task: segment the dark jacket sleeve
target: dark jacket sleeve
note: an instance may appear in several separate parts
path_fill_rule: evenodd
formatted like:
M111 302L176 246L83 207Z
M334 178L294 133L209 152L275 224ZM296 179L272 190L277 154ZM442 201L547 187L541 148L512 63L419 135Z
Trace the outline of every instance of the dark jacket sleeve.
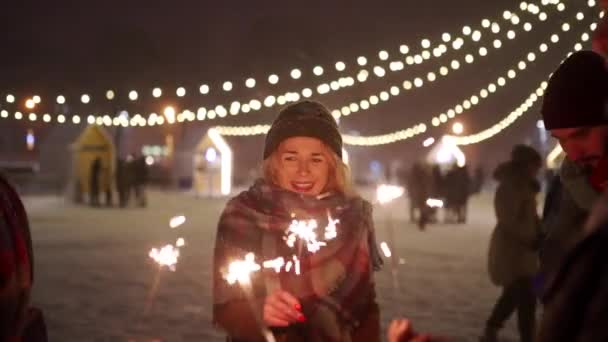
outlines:
M608 315L608 265L606 261L608 257L608 223L604 223L600 229L579 243L565 259L561 266L560 270L546 294L545 299L545 310L539 336L538 342L561 341L572 341L583 342L608 340L608 330L606 326L606 319Z

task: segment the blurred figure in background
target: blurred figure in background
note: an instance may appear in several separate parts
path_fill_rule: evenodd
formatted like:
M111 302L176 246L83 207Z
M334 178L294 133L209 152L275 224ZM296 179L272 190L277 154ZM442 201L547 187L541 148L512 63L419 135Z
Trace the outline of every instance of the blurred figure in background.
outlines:
M445 214L445 221L455 223L466 223L468 199L471 191L471 180L469 175L467 166L466 165L462 167L455 166L446 174L445 181L445 197L446 201Z
M540 190L540 185L536 178L542 164L542 158L536 150L525 145L516 145L512 151L510 161L499 165L493 176L499 182L494 201L497 224L492 235L489 250L488 262L490 278L494 284L503 288L502 293L492 311L480 341L485 342L495 342L499 331L511 315L517 310L520 342L533 342L535 334L535 322L536 298L533 289L533 278L538 270L538 246L540 242L540 221L537 212L536 196Z
M404 170L401 174L402 181L406 187L409 199L409 208L410 222L417 222L417 217L421 216L426 204L426 199L429 198L431 185L430 178L423 164L419 162L413 164L409 173Z
M138 206L143 207L147 206L147 200L146 196L145 189L148 179L148 168L143 155L135 155L133 162L133 185L135 192L135 199Z
M101 159L98 157L93 160L90 169L90 179L89 186L90 206L99 206L99 198L101 177L102 167Z

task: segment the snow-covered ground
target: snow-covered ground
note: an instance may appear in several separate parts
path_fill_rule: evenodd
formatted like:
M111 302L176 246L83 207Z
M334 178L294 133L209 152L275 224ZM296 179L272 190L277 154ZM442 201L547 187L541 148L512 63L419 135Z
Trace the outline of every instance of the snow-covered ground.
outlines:
M100 209L72 205L57 197L26 197L25 201L31 221L36 261L34 303L45 311L51 341L168 341L223 341L223 334L210 325L212 302L210 284L212 253L217 220L225 201L221 199L197 199L187 194L150 192L148 208ZM494 222L490 193L471 200L469 224L463 225L435 225L422 232L406 220L407 206L405 200L401 199L384 208L375 208L375 219L379 243L387 239L387 218L390 210L396 235L393 252L401 259L397 269L399 290L394 285L389 262L377 276L377 291L384 324L398 316L410 317L418 329L452 337L454 341L476 341L499 291L488 280L486 269L487 244ZM148 250L174 241L182 236L186 243L175 272L164 270L160 274L157 290L150 302L149 296L158 268L148 257ZM176 229L169 229L169 218L180 214L187 216L187 223ZM504 341L516 341L515 323L511 320L503 332Z

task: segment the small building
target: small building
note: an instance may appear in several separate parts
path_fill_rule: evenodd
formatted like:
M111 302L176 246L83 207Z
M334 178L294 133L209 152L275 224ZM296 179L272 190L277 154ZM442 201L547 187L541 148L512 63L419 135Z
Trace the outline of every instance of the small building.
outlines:
M193 153L192 184L193 191L199 196L225 196L230 194L232 186L232 167L233 163L232 158L232 150L221 135L215 129L211 128L201 139L194 149Z
M73 199L77 202L82 202L84 194L88 194L90 191L92 166L95 160L99 159L101 166L101 170L99 180L99 185L100 193L105 193L111 191L116 160L115 147L111 137L103 127L95 125L88 125L71 146L72 156L72 174L70 178L72 188Z

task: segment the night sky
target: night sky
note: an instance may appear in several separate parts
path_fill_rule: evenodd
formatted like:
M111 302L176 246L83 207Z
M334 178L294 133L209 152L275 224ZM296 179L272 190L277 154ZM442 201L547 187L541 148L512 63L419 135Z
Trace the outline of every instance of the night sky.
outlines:
M331 67L338 60L348 63L346 71L354 74L356 57L363 55L371 62L378 62L378 50L387 50L393 59L399 57L399 46L406 43L413 51L420 51L420 40L426 37L437 43L443 32L459 33L465 24L479 28L482 18L499 19L505 9L515 10L520 2L503 0L417 1L216 1L154 1L7 1L0 4L0 94L2 103L6 93L25 96L37 94L52 103L59 92L73 101L85 92L92 94L94 110L107 110L104 91L111 88L121 94L116 101L117 105L144 113L159 111L163 101L178 101L182 108L212 107L217 104L309 87L314 88L323 81L335 78L340 74ZM589 24L592 12L581 2L579 9L570 5L563 13L551 10L548 21L542 23L530 15L521 18L534 24L533 32L523 33L519 27L516 41L503 39L510 25L502 25L500 36L504 44L500 50L491 49L488 56L462 68L439 81L343 119L340 126L347 132L357 131L363 135L386 133L430 118L462 101L511 68L530 51L538 52L538 45L555 32L563 38L518 78L482 104L458 117L470 133L485 129L515 108L558 64ZM393 84L400 85L403 80L424 75L455 58L462 60L466 49L452 51L444 57L377 79L316 98L333 109L364 98ZM538 112L538 106L507 131L490 141L465 149L475 163L491 164L507 156L511 145L518 142L534 142ZM353 153L367 159L412 161L420 157L422 140L429 136L438 136L451 126L446 125L408 141L376 148L353 148ZM239 124L269 123L276 113L277 107L212 122L188 123L184 125ZM183 99L164 97L160 102L149 95L156 85L172 95L178 86L185 86L190 95ZM235 146L262 144L262 138L231 138ZM126 95L130 89L137 89L141 95L137 105L129 104ZM305 72L300 80L289 80L289 72L294 66ZM259 84L253 91L243 86L246 77L255 77ZM226 79L234 83L234 90L228 94L218 90ZM311 72L314 65L321 65L327 70L323 77L314 77ZM210 84L212 91L206 97L196 91L201 83ZM572 31L563 34L559 28L566 17L573 25ZM265 81L270 73L278 74L282 80L274 86ZM573 21L574 13L585 10L586 17L582 24ZM74 106L75 110L86 116L92 107ZM4 118L0 123L0 132L8 126Z

